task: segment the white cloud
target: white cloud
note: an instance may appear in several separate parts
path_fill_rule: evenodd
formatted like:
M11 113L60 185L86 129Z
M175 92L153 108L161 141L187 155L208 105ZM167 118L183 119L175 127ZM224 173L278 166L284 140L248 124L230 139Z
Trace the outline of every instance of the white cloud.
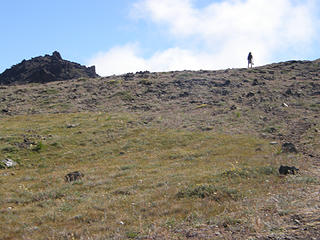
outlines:
M275 33L290 39L294 36L304 40L308 38L312 30L312 18L310 15L314 6L314 1L274 0L227 0L213 3L202 9L197 9L193 7L192 3L197 1L187 0L141 0L135 4L135 8L141 18L149 19L158 24L166 24L169 28L171 33L179 37L196 36L205 40L210 40L219 41L231 37L248 36L248 38L261 39L262 36L266 43L277 37Z
M102 52L99 53L90 60L88 65L96 65L96 70L99 75L104 76L115 74L121 74L127 72L133 72L138 70L136 69L147 69L147 61L141 57L139 57L139 49L137 44L126 44L128 45L114 47L107 52L106 53Z
M155 71L186 70L185 69L195 70L203 68L209 68L213 66L209 64L211 56L203 53L194 53L193 51L176 48L172 48L154 53L154 55L149 58L143 58L138 56L139 48L137 44L126 44L128 45L115 47L104 53L99 53L90 60L88 65L95 65L98 74L104 76L116 74L121 74L129 72L144 71L144 70Z
M279 52L298 50L297 54L303 55L303 48L311 44L316 34L316 27L318 23L314 13L316 0L226 0L213 3L202 9L194 7L196 0L140 0L134 4L134 13L138 18L167 28L170 35L176 39L176 46L166 50L156 52L150 58L143 58L139 53L137 46L131 44L113 48L106 53L99 55L90 62L96 65L98 73L104 75L143 70L160 71L190 69L214 69L232 67L245 67L246 56L250 50L254 53L255 61L260 65L268 63ZM179 47L181 45L186 47Z

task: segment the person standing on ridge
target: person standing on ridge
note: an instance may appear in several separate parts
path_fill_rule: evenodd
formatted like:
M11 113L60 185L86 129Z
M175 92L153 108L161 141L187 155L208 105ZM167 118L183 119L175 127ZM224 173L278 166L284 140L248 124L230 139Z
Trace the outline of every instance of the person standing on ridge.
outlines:
M247 59L248 61L248 68L251 67L252 69L253 63L253 57L251 52L250 51Z

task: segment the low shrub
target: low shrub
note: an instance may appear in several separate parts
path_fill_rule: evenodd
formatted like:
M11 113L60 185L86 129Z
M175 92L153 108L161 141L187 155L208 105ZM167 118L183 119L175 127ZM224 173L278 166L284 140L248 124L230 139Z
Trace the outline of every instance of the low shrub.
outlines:
M190 186L178 192L177 195L178 198L185 198L189 197L192 198L194 197L204 199L204 198L208 198L215 201L220 202L227 200L236 200L241 198L241 194L235 189L230 189L226 187L217 187L213 185L207 184L202 184L200 185L194 186Z

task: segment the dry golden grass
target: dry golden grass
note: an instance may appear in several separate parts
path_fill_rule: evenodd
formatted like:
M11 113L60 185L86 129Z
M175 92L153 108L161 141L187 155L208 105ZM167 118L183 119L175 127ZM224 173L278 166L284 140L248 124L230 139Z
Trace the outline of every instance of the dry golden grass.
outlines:
M0 239L130 239L141 238L158 231L168 232L178 226L199 226L203 223L232 228L240 224L246 228L249 233L271 230L274 226L268 226L265 222L277 220L265 218L265 214L275 211L285 216L290 210L287 200L260 204L274 195L309 184L317 184L317 180L311 177L293 176L285 179L278 176L277 169L280 164L296 165L302 161L300 156L289 156L281 154L279 147L270 145L268 141L247 135L227 135L216 132L214 128L207 132L170 129L162 129L160 120L158 125L145 125L136 115L97 113L32 115L8 117L0 120L0 159L10 158L20 163L17 168L0 170ZM82 180L71 183L64 183L64 175L77 169L86 175Z

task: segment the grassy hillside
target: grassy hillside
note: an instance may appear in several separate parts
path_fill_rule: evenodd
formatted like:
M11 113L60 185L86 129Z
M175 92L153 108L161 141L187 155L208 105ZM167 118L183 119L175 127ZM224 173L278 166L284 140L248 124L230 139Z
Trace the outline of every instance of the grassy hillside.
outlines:
M282 154L279 146L272 146L265 140L246 135L228 135L216 130L208 132L170 129L162 129L157 126L144 126L135 115L113 114L77 113L79 114L54 114L9 117L1 120L1 158L8 157L19 161L20 166L13 170L1 171L1 238L59 239L87 237L100 238L133 238L146 236L151 233L162 234L165 239L173 236L169 229L183 225L182 229L209 224L217 227L242 229L249 233L264 230L281 232L281 227L272 219L265 218L264 214L275 213L281 217L295 210L296 206L291 204L285 193L319 183L315 177L307 175L282 178L278 176L277 168L280 164L301 165L307 169L309 163L303 163L301 156ZM85 174L84 180L73 183L64 183L64 174L78 169ZM173 235L183 237L184 232ZM282 196L280 200L272 201L278 196Z
M251 70L241 69L217 71L158 73L144 73L97 79L82 79L38 85L2 86L0 90L0 159L9 158L20 163L16 168L0 170L0 239L281 239L286 236L290 239L310 239L319 237L319 154L320 144L319 127L319 79L317 62L289 62ZM278 169L281 164L300 168L299 175L279 176ZM84 179L71 183L65 183L64 177L67 173L78 170L85 174ZM280 145L286 141L293 142L300 151L296 154L283 152Z

